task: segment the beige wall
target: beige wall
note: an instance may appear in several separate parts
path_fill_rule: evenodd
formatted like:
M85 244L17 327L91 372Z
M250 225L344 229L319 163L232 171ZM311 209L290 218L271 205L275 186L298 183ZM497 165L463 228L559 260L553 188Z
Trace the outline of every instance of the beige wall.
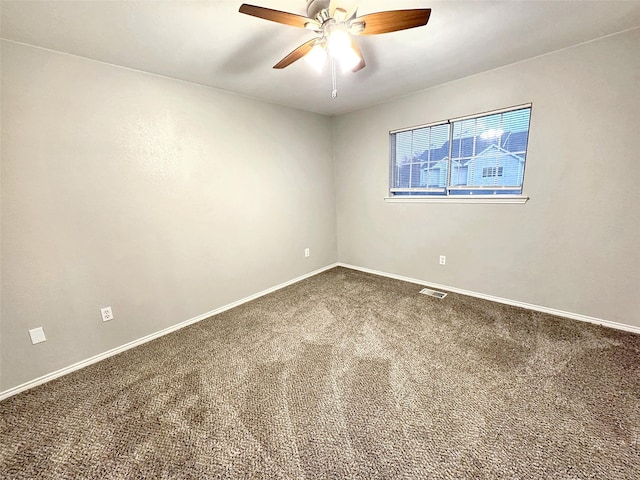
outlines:
M39 49L2 42L2 231L1 391L88 358L330 264L336 261L335 204L330 119L198 86ZM43 326L49 341L31 346L28 329ZM111 305L116 320L102 323L99 308ZM304 259L304 247L311 248L311 258Z
M638 152L640 126L640 29L635 30L450 83L337 118L334 122L339 261L370 269L640 327L640 156ZM524 190L531 200L524 205L427 204L392 204L382 201L388 190L388 131L533 101L531 129ZM439 254L447 255L447 266L438 265Z

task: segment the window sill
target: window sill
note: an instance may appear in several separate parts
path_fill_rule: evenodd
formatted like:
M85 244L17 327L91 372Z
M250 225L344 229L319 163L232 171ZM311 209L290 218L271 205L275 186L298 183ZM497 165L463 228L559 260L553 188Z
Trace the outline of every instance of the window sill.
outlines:
M427 196L423 197L415 196L404 196L384 197L385 202L390 203L454 203L477 204L523 204L527 202L530 197L518 195L479 195L475 196L469 195L463 196Z

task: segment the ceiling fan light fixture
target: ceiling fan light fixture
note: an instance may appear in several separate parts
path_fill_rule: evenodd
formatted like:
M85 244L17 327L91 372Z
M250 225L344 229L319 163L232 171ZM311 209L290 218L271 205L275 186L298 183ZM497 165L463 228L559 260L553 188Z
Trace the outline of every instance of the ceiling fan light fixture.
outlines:
M353 69L360 63L361 59L360 55L352 48L350 47L342 52L339 60L342 68L345 73Z
M350 71L358 65L361 61L361 56L352 46L352 39L344 23L330 25L327 31L327 49L332 58L339 62L344 72Z
M333 28L328 34L327 43L329 52L334 58L339 59L343 56L348 49L351 49L351 39L348 33L342 28Z
M304 57L308 64L311 65L319 74L322 70L327 57L327 53L324 45L320 43L316 43L312 48L308 54Z

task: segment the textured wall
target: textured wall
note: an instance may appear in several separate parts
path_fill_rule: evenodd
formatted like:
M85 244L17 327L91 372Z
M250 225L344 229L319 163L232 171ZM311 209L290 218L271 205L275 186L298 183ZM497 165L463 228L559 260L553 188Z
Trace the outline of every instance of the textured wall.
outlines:
M639 203L640 165L638 147L640 100L640 28L621 34L453 82L338 118L334 121L339 260L349 264L635 326L640 326L638 287L640 283L640 226ZM524 188L531 201L523 205L430 204L386 203L382 200L388 191L388 131L533 101L531 129ZM447 254L447 266L438 266L438 255Z
M44 50L2 42L2 260L1 391L59 369L327 265L336 261L335 209L330 119L193 85ZM27 330L43 325L49 341L32 347ZM116 319L103 324L98 309L111 305ZM311 248L311 258L303 258L304 247Z
M640 173L637 150L640 71L640 30L636 30L447 84L333 120L333 149L331 119L189 84L12 43L2 42L1 259L0 390L5 390L211 310L338 260L351 264L637 326L640 276L638 189ZM524 192L532 198L526 205L388 204L382 200L388 189L388 130L532 101L534 109ZM26 330L43 325L49 341L32 347ZM112 305L116 320L103 324L98 308ZM445 268L437 264L440 253L448 256ZM302 258L304 247L311 247L311 259ZM339 250L336 257L336 210Z

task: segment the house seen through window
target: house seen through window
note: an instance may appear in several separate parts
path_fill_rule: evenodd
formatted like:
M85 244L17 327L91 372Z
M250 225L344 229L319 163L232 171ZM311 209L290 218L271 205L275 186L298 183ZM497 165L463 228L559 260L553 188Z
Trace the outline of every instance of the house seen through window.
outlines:
M433 196L490 195L521 195L523 185L531 109L531 104L457 119L447 120L424 126L390 132L391 169L390 190L391 196Z

